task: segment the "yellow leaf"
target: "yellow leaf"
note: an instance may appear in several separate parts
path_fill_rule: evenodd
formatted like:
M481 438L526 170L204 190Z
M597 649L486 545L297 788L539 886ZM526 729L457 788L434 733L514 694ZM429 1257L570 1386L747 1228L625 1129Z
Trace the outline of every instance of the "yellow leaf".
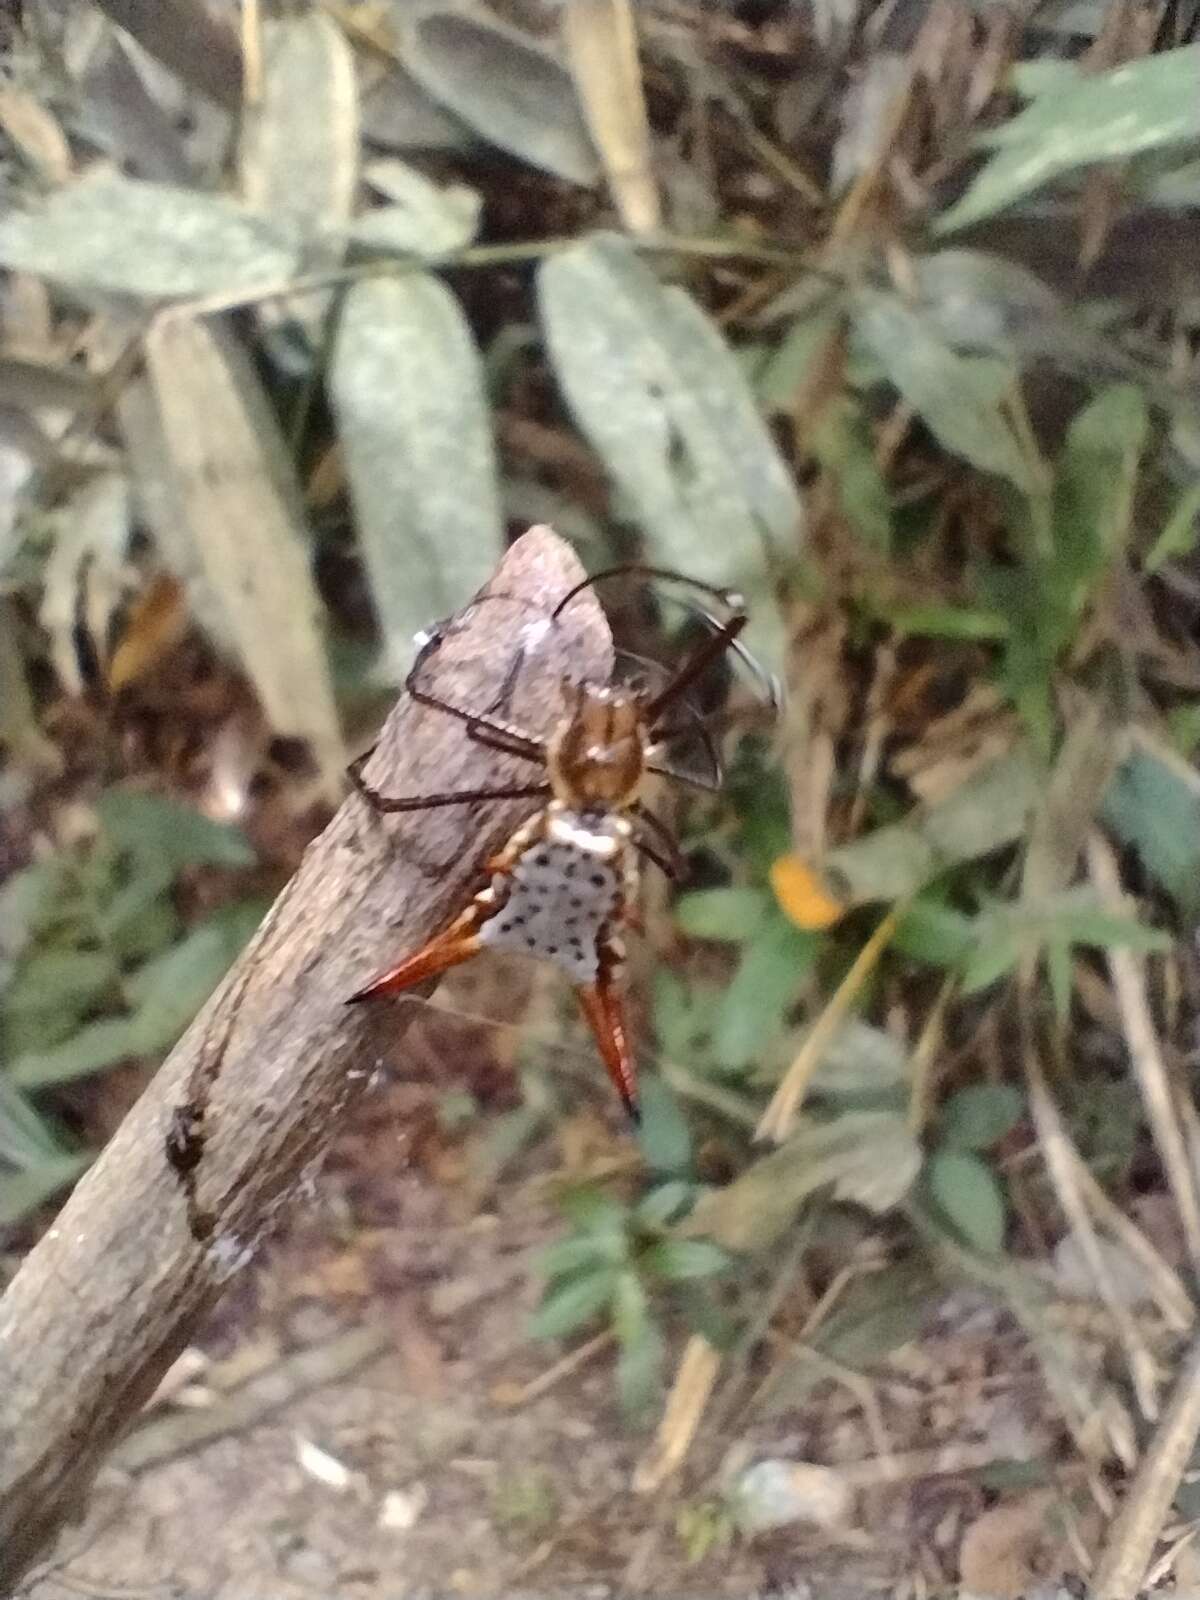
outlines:
M830 927L840 919L847 908L835 899L813 869L798 857L788 855L778 858L770 868L770 882L779 906L790 920L802 929L815 932Z

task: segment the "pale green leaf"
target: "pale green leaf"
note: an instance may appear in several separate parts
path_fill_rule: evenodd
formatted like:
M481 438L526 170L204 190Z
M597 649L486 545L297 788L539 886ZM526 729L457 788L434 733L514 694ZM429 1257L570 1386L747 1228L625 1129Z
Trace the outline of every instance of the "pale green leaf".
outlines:
M21 965L16 978L4 996L4 1008L12 1012L64 1009L78 1014L87 1006L112 989L118 981L118 967L108 952L81 950L43 950L31 954Z
M1106 72L1058 85L1053 93L1042 94L1012 120L987 135L987 142L998 149L960 201L938 219L934 230L943 234L973 224L1065 174L1100 163L1122 162L1145 152L1190 144L1200 139L1200 45L1191 45L1147 56Z
M943 1214L969 1245L985 1254L996 1254L1002 1249L1006 1223L1006 1206L1003 1194L991 1169L972 1152L944 1148L934 1152L926 1167L926 1179L930 1192Z
M523 32L482 11L468 15L459 5L404 5L395 8L400 58L405 68L433 98L488 141L524 161L574 183L590 186L600 177L599 163L585 126L572 79L555 55Z
M640 1259L644 1269L653 1276L669 1281L684 1281L710 1277L725 1270L729 1264L729 1257L719 1246L703 1239L669 1239L650 1247Z
M423 258L437 257L460 249L472 242L479 228L483 200L479 191L462 184L439 184L403 161L391 157L370 163L364 175L369 185L384 195L388 203L364 213L351 224L350 237L361 247L411 254Z
M1017 382L1014 367L996 357L959 355L946 343L929 317L905 304L896 293L863 288L853 300L854 340L867 348L899 395L913 407L945 449L985 471L1006 478L1024 493L1029 489L1030 471L1002 404Z
M98 1072L141 1053L141 1037L132 1017L103 1018L82 1028L61 1045L45 1051L28 1052L17 1057L8 1070L13 1083L22 1088L35 1089L63 1083Z
M85 1154L69 1155L64 1154L50 1158L31 1167L17 1171L0 1171L0 1228L11 1226L70 1184L87 1166L91 1157Z
M748 887L718 887L688 892L680 896L674 907L675 920L681 931L693 938L733 942L741 942L755 933L771 909L771 898L764 890Z
M260 98L246 113L239 150L242 194L247 202L268 215L285 217L306 228L316 238L321 235L331 260L340 255L340 248L329 249L339 230L350 218L357 187L359 137L355 58L346 37L333 19L318 9L262 21L262 77Z
M113 788L102 793L95 806L101 826L117 847L133 855L160 859L177 870L189 866L208 865L227 868L247 867L254 864L257 854L240 828L208 818L201 813L168 797Z
M640 1092L641 1124L637 1134L647 1165L655 1173L683 1173L691 1166L692 1146L688 1125L671 1090L661 1077L656 1074L643 1079Z
M771 600L767 550L791 557L802 539L804 513L791 475L782 461L738 363L718 329L683 290L663 285L623 238L601 234L576 244L544 261L538 280L542 320L555 369L571 410L603 460L644 531L650 555L657 563L745 592L752 602L751 641L769 666L776 667L782 655L781 625Z
M480 358L462 311L449 291L434 277L415 273L396 278L360 282L345 298L331 374L331 385L365 560L392 671L400 676L412 658L414 635L431 621L458 610L489 576L503 546L494 455Z
M831 1184L836 1198L882 1213L896 1205L910 1189L920 1170L922 1152L903 1115L888 1111L847 1111L826 1123L804 1118L787 1143L759 1160L726 1187L703 1194L677 1231L682 1235L708 1237L732 1252L749 1252L766 1248L788 1229L804 1201L817 1190Z
M98 173L56 190L26 211L10 210L0 221L0 266L37 275L70 289L107 291L150 299L245 293L287 281L300 269L302 238L300 228L283 218L265 217L224 196L126 178L112 173Z
M811 969L821 942L819 935L796 928L778 912L773 912L743 949L739 965L718 1006L711 1041L711 1054L716 1064L729 1071L740 1071L756 1063L784 1027L789 1007Z

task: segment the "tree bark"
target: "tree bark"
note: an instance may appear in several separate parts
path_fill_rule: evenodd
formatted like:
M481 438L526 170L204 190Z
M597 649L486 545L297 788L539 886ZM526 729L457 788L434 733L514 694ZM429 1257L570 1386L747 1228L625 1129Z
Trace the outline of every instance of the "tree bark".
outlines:
M176 1047L0 1299L0 1593L7 1594L81 1501L95 1472L210 1309L224 1282L250 1258L303 1175L312 1173L327 1150L341 1114L355 1102L408 1013L404 1004L347 1007L343 1001L393 960L414 948L461 909L479 875L479 866L538 802L485 802L382 817L353 794L314 843L242 957ZM594 594L585 590L551 630L537 625L583 573L570 549L548 528L536 528L513 545L478 603L468 607L435 655L439 691L480 710L494 700L524 636L537 650L515 681L512 718L534 733L546 733L559 712L564 677L608 677L612 642ZM463 722L403 697L392 713L366 773L386 793L413 795L539 780L539 770L471 740ZM167 1158L166 1141L179 1108L198 1096L203 1103L203 1149L186 1185ZM207 1236L197 1239L196 1216L207 1218Z

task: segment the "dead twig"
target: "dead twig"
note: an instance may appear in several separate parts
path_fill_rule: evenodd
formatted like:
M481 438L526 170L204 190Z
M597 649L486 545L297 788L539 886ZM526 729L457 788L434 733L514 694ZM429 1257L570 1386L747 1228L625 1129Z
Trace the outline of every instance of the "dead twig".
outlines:
M0 1300L0 1593L8 1593L70 1515L105 1456L129 1427L230 1276L253 1255L272 1218L323 1158L341 1114L369 1082L373 1067L415 1008L346 1007L344 1002L394 953L417 946L460 908L478 877L478 864L511 833L530 803L508 802L452 807L380 818L353 795L314 844L268 920L174 1051ZM487 705L511 662L518 628L548 611L584 573L570 550L550 529L532 529L508 552L488 590L493 602L468 609L438 658L459 703ZM402 699L387 724L367 777L393 793L426 793L513 782L529 769L472 741L459 721ZM597 604L582 596L540 646L546 668L520 679L514 715L535 731L547 732L560 710L565 675L608 676L612 641ZM166 1155L166 1139L198 1075L206 1084L202 1152L190 1179L212 1233L199 1241L189 1227L184 1187ZM220 1071L205 1074L206 1057L219 1039Z

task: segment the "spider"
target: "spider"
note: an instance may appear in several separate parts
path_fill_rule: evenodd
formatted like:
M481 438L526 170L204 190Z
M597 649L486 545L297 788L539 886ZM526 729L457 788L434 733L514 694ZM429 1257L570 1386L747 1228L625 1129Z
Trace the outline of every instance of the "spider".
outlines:
M425 637L405 685L413 700L465 722L469 738L543 769L537 781L455 792L405 796L385 795L361 777L369 750L348 770L352 783L372 810L386 814L500 799L538 799L545 802L482 867L489 880L449 925L349 998L348 1005L403 992L488 948L514 951L552 963L570 979L621 1103L634 1124L639 1118L636 1072L625 1016L623 927L636 923L641 854L673 879L683 876L684 862L672 833L641 798L649 774L663 774L710 790L720 787L722 769L710 732L682 698L729 651L737 655L765 686L772 711L779 705L776 688L738 639L749 618L741 596L663 569L622 564L580 581L563 596L549 617L551 627L580 593L605 579L628 575L683 584L725 612L723 620L705 606L689 601L686 606L707 631L669 681L655 689L643 683L581 681L564 683L564 711L546 739L537 738L504 721L499 711L506 705L527 655L519 649L493 704L482 711L470 710L435 695L423 684L424 670L450 626L442 623ZM700 737L709 764L706 773L682 773L669 763L670 744L688 731Z

